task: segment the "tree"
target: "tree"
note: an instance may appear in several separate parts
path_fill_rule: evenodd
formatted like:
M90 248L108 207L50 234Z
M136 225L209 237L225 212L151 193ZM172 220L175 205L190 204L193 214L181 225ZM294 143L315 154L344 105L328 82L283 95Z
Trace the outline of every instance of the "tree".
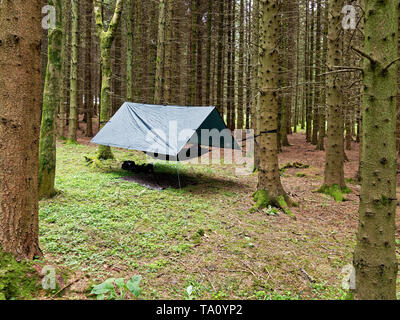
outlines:
M70 99L68 141L73 143L77 141L77 136L78 106L78 70L79 48L79 32L78 28L79 24L79 0L71 0L71 11L72 15L71 32L71 51L70 74Z
M101 82L101 97L100 120L101 128L110 119L111 107L111 81L112 77L111 58L111 49L115 36L117 30L119 26L123 5L123 0L117 0L113 16L106 31L104 29L103 20L102 3L100 3L96 0L94 0L94 9L96 28L100 43L102 73ZM114 157L110 147L108 146L99 146L98 149L97 158L102 160L113 159Z
M68 52L67 48L69 40L69 21L70 11L69 7L70 1L62 0L62 28L63 34L61 54L62 65L61 70L61 75L65 75L67 72ZM68 93L67 95L68 83L67 78L68 77L64 76L63 80L61 84L61 91L59 113L60 117L59 128L59 138L65 140L65 135L66 119L66 107L68 104Z
M93 128L92 123L94 104L92 77L92 68L91 63L92 49L92 26L93 8L91 0L85 0L85 13L86 17L85 26L85 37L86 41L85 48L85 100L84 98L86 113L86 120L87 124L86 131L86 137L93 137Z
M60 101L62 76L61 71L62 64L61 53L63 35L62 24L62 0L50 0L48 4L56 7L56 23L55 27L48 30L48 62L43 95L42 116L40 135L39 156L39 197L50 198L55 194L55 190L54 186L55 182L56 158L57 112Z
M325 176L324 185L321 190L322 191L328 188L336 186L342 189L345 188L344 171L344 142L343 134L344 130L343 111L343 94L340 74L333 73L328 76L326 88L327 92L326 100L327 110L327 120L328 126L326 147ZM336 67L341 66L342 62L342 50L343 42L340 36L342 31L341 14L344 4L344 0L337 1L335 0L329 0L328 42L327 43L328 48L327 59L328 71L334 71Z
M396 257L395 230L396 202L396 172L397 168L396 147L396 111L397 77L398 68L395 63L398 59L397 43L398 39L398 1L392 1L366 0L365 40L363 51L355 48L358 53L364 57L363 74L363 84L364 88L363 101L362 157L361 164L361 186L357 243L354 256L354 264L356 271L356 291L358 299L396 299L396 283L398 268Z
M157 51L156 66L155 87L154 104L161 104L163 101L164 74L163 72L164 70L165 45L166 27L166 0L159 0L159 10L158 33Z
M28 1L20 0L4 1L0 3L0 148L0 250L12 254L18 259L32 259L36 256L41 256L38 240L38 160L40 117L41 91L41 63L40 59L41 23L41 1L37 0Z
M241 130L244 126L244 69L245 65L244 58L244 44L245 38L244 40L245 35L244 33L245 23L244 18L245 20L244 13L244 0L240 0L240 14L239 19L240 23L239 36L239 57L238 80L238 105L237 110L238 108L237 128Z
M288 204L292 203L284 190L281 182L278 161L278 148L277 144L278 124L278 88L279 76L278 53L277 49L279 41L279 1L260 0L260 70L259 68L261 85L260 92L258 126L260 134L259 146L260 157L257 192L253 195L258 207L264 207L268 205L272 205L280 207L289 213Z
M224 80L223 73L223 54L224 46L223 48L224 28L225 19L224 14L224 0L219 0L218 15L218 42L217 71L217 109L222 116L224 112L223 99L223 84Z
M127 101L133 101L134 97L133 86L133 50L134 52L133 46L134 38L132 18L133 16L133 5L132 0L126 0L126 28L127 32L126 37L127 37L126 68L126 88L127 86L126 97Z

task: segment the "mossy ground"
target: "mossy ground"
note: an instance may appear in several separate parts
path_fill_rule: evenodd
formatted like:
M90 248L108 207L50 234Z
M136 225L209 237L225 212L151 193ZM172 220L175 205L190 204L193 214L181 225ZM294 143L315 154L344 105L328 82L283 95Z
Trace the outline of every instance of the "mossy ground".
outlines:
M11 254L2 253L0 249L0 300L21 299L29 299L39 290L38 281L39 278L35 270L32 266L32 262L25 261L17 262Z
M202 166L180 163L179 171L196 179L199 184L179 189L154 191L120 178L130 174L120 169L121 161L130 159L142 164L145 160L143 153L113 149L116 160L104 161L99 168L85 161L85 157L96 158L96 146L70 145L58 142L56 189L61 191L55 198L40 202L40 244L45 256L45 264L73 270L76 274L69 279L66 284L75 279L79 280L60 294L63 298L87 299L90 286L111 277L128 277L139 274L143 277L141 299L185 299L187 286L193 285L193 298L199 299L345 299L346 293L341 288L341 269L352 261L357 225L358 199L355 192L349 195L349 201L338 203L326 195L311 192L321 185L324 161L312 163L310 169L300 169L308 175L305 179L296 178L296 169L287 169L282 181L290 196L300 206L290 208L296 220L284 214L269 215L261 210L254 213L248 213L254 204L252 196L257 186L257 175L236 176L234 168L229 165ZM281 163L300 161L306 163L309 156L302 134L289 137L292 146L281 154ZM164 163L156 165L156 170L177 171L177 165ZM356 153L348 153L351 160L346 166L357 163ZM312 284L300 270L305 269L316 282Z
M319 190L318 188L318 192L321 193L328 195L334 198L336 200L334 201L341 202L345 200L344 194L349 194L353 191L350 188L346 187L342 188L338 185L336 185L328 186L324 184Z

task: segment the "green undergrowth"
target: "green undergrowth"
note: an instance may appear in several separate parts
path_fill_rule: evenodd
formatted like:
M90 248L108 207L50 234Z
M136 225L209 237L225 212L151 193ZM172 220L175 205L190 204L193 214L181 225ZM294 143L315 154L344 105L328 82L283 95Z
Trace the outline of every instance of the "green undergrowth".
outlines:
M38 277L35 270L32 266L32 262L26 261L17 262L11 254L4 253L0 251L0 300L29 299L38 289Z
M321 188L317 190L318 193L322 193L330 196L334 198L336 202L341 202L345 201L345 199L344 195L352 193L352 191L350 188L346 187L342 188L338 185L336 185L328 186L324 184Z
M195 245L201 241L201 230L217 230L222 222L209 219L210 214L217 214L218 209L212 203L215 191L209 193L208 199L200 189L204 178L211 184L220 182L207 175L205 167L198 167L196 173L187 165L168 163L155 164L155 171L177 174L178 168L181 175L187 175L197 181L198 185L180 189L152 190L132 182L121 179L132 174L121 169L121 163L126 160L132 160L139 164L147 161L142 153L113 149L116 160L97 161L95 148L79 145L59 144L57 152L56 188L61 192L53 199L41 201L39 214L41 248L47 253L55 256L55 262L87 272L93 272L99 275L107 273L103 265L120 264L127 268L135 269L143 265L142 261L152 260L161 256L184 255L192 251Z
M253 204L250 197L256 186L257 179L255 175L237 178L233 165L199 165L158 161L154 167L156 173L165 172L176 178L178 170L182 177L193 179L197 184L175 189L153 190L122 178L133 175L121 169L122 161L132 160L141 165L148 162L143 153L112 148L115 159L103 161L93 165L97 150L97 146L71 145L58 141L57 158L56 187L60 191L54 198L40 201L39 224L40 245L46 259L45 264L77 272L61 284L61 288L84 275L85 279L67 288L61 293L62 297L70 299L93 298L89 295L94 284L99 284L110 278L123 278L127 280L133 275L141 275L142 299L183 299L188 296L187 287L192 286L192 294L187 298L202 299L281 299L314 298L322 293L309 291L301 293L302 279L295 275L289 276L280 266L287 265L288 270L295 270L308 265L308 258L319 264L323 262L318 249L319 233L306 242L305 236L311 236L303 230L296 230L301 236L292 234L296 221L279 215L281 211L273 208L288 207L284 200L253 215L249 215L249 209ZM336 249L341 260L353 248L346 242ZM261 207L269 202L268 193L262 191L256 201ZM296 258L288 257L284 247L296 253ZM268 283L268 287L259 285L260 277ZM330 279L324 272L322 279ZM74 292L75 287L80 289L79 293Z

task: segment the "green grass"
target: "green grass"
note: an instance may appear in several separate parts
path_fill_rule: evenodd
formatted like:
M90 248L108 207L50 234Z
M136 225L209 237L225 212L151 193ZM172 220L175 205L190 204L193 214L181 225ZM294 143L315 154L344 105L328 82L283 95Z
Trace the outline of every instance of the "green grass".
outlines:
M122 160L134 160L138 163L143 163L145 158L142 153L113 149L116 160L93 165L86 162L84 157L95 157L96 147L63 143L59 142L57 151L56 198L40 201L40 245L45 255L45 265L55 265L59 270L68 270L68 279L83 276L87 279L87 287L80 294L69 288L60 294L72 299L86 297L94 284L99 284L108 278L130 277L136 275L143 276L141 299L188 299L187 286L193 286L192 299L270 299L274 300L305 299L343 299L343 292L337 289L341 281L336 279L343 264L350 262L354 243L353 232L339 244L325 237L336 229L323 229L317 224L322 233L315 233L295 221L284 216L261 211L253 214L248 213L254 204L251 196L256 187L257 176L236 178L233 166L226 165L199 166L188 164L158 163L154 170L175 173L179 167L179 172L192 178L199 184L186 186L181 190L171 189L155 191L121 179L128 173L120 169ZM299 268L306 268L321 285L313 286L298 273ZM320 248L320 243L336 251L329 253Z
M58 161L56 187L61 192L55 198L41 202L40 213L40 237L41 245L45 252L56 256L56 262L80 268L84 271L97 272L102 269L104 264L121 263L136 267L140 259L151 259L159 256L161 252L166 255L178 253L182 254L191 250L192 242L190 238L191 230L197 230L201 227L214 229L218 226L205 215L197 212L212 212L216 210L205 199L197 199L191 195L178 190L152 191L134 183L120 180L126 173L119 169L120 162L108 162L103 169L94 169L85 163L83 156L94 154L94 148L74 145L62 145L58 150ZM133 159L140 161L138 155L114 150L118 159ZM174 164L161 170L175 170ZM191 219L186 219L190 213Z

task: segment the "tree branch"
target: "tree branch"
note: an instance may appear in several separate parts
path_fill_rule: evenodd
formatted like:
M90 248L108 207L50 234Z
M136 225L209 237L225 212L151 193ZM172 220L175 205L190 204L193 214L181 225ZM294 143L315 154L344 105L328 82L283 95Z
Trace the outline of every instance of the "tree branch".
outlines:
M116 31L118 27L121 17L123 6L123 0L117 0L117 1L112 19L110 23L109 27L107 31L107 35L110 39L111 43L113 39L114 39Z
M353 50L365 58L367 58L372 64L376 64L378 62L375 59L366 53L357 48L356 48L352 46L351 47L352 51Z
M383 68L383 72L385 72L393 65L400 60L400 57L397 58L391 62L385 67Z
M98 0L94 0L93 2L94 6L94 12L96 29L98 36L101 40L102 35L104 31L103 26L103 21L102 6L102 2L98 3L100 2Z

